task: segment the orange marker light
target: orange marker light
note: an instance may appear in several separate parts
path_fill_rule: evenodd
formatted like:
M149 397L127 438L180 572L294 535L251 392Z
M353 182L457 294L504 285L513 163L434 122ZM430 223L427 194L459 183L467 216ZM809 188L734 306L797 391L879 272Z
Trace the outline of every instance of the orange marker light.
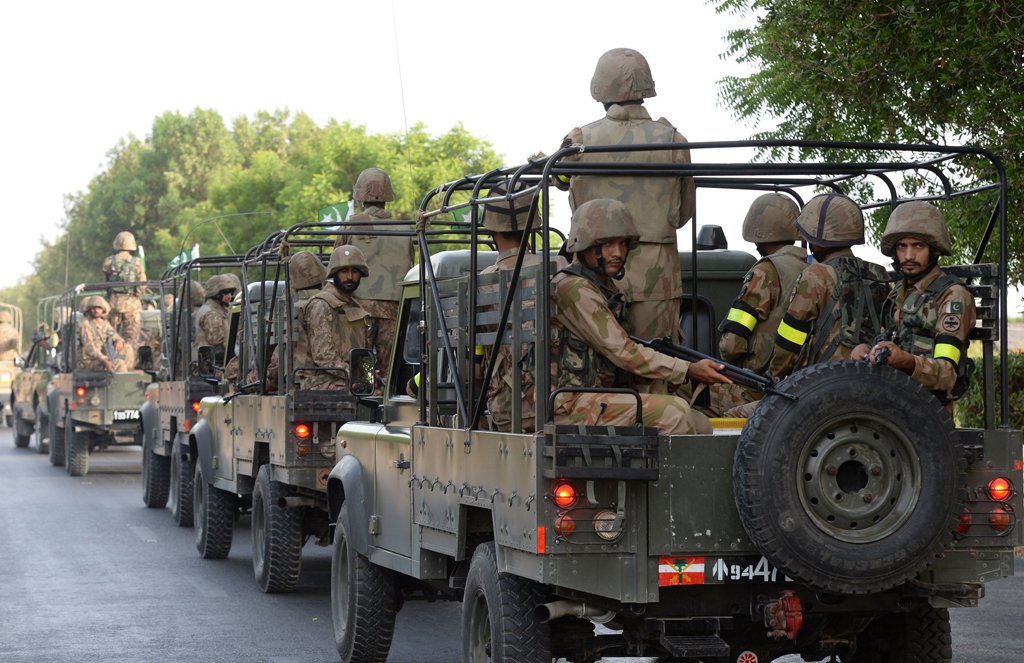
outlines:
M966 534L969 530L973 522L973 517L970 511L965 507L960 517L956 532L962 535Z
M308 425L304 424L297 424L294 430L296 437L301 439L305 439L310 437L311 431Z
M987 491L990 498L995 501L1006 501L1012 494L1012 488L1009 480L1003 477L996 477L987 483Z
M570 516L565 514L559 516L556 520L554 528L556 533L561 536L568 537L574 533L576 526L574 519Z
M537 538L536 540L537 554L545 554L546 550L546 528L542 526L537 526Z
M296 448L296 452L297 456L301 458L305 458L308 454L310 449L307 445L298 445Z
M573 486L568 483L561 483L556 485L553 492L554 496L554 501L557 506L564 509L573 506L577 499L577 495Z
M990 512L989 517L989 525L995 530L1001 532L1006 531L1012 524L1011 514L1002 508L997 507Z
M193 401L191 405L192 410L196 413L199 413L201 406L201 405L200 401Z

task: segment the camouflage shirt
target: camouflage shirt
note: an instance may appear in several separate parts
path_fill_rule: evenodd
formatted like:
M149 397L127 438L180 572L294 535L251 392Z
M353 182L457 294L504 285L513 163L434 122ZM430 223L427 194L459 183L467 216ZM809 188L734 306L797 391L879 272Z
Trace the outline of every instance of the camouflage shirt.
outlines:
M949 392L956 383L958 368L967 355L970 334L976 323L976 309L974 299L966 287L958 283L938 283L946 287L935 293L929 288L943 276L941 269L937 265L914 284L905 280L892 291L885 305L887 331L895 332L896 343L903 349L914 355L915 365L912 378L932 391Z
M309 390L347 390L349 377L348 355L353 348L368 348L373 347L369 334L369 315L356 298L338 291L332 283L328 283L301 308L299 324L304 327L306 336L309 340L309 366L329 370L307 371L301 377L301 388Z
M346 223L376 221L382 222L369 225L352 225L352 235L345 234L342 230L335 242L335 247L350 243L362 251L366 259L370 275L362 279L359 288L361 299L395 301L399 301L401 297L398 285L412 267L415 253L414 238L410 236L378 236L358 234L360 229L373 230L412 230L411 222L392 220L390 211L380 207L370 206L361 213L346 220Z
M102 268L107 282L120 281L130 282L147 280L142 265L142 261L139 257L133 256L130 252L121 250L105 259ZM130 294L136 294L145 289L144 287L126 286L120 286L109 289L111 293Z
M871 343L881 329L869 329L863 324L863 317L871 315L879 319L887 287L887 273L881 266L856 258L848 247L830 253L824 263L815 262L806 268L797 280L776 335L774 352L769 369L772 376L783 377L806 366L832 360L848 359L854 347L860 343ZM828 314L830 319L826 321L820 317L840 288L840 276L834 264L870 278L860 278L855 285L865 284L872 290L869 301L863 301L862 318L851 323L857 328L845 329L841 323L844 317L842 301L837 301ZM848 299L845 293L839 292L840 300Z
M124 366L119 366L112 357L108 356L107 347L108 341L114 344L124 342L105 318L93 318L86 316L77 323L79 350L78 368L86 370L107 370L106 361L110 360L115 366L115 370L123 370Z
M624 278L619 285L629 301L653 301L680 298L682 294L681 274L676 245L676 233L695 213L695 190L692 178L609 176L576 176L570 182L570 205L573 210L587 201L599 198L609 198L621 201L630 210L640 233L640 245L630 252ZM687 142L685 138L664 117L654 122L641 104L613 105L607 109L606 117L584 126L573 129L563 140L562 147L572 144L595 145L619 145ZM583 153L572 158L586 162L623 162L690 163L690 150L652 151L600 153Z
M208 298L196 314L195 321L194 340L196 347L211 346L222 346L225 342L228 330L229 306L214 298Z

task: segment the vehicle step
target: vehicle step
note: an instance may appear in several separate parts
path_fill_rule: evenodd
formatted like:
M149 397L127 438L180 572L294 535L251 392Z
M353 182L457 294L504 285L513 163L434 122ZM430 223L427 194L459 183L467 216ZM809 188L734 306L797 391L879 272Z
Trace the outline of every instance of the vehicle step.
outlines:
M728 656L730 649L729 645L717 635L669 635L661 634L660 643L671 656L678 657L693 657L702 656L715 657Z

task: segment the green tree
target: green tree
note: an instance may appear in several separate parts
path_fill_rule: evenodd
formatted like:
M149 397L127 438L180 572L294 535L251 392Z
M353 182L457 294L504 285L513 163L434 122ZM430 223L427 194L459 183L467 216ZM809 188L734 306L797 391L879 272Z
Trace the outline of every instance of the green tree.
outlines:
M1021 180L1024 151L1024 4L1011 0L949 0L945 2L854 0L837 5L829 0L710 0L719 12L733 13L752 20L752 26L731 31L727 36L729 47L725 55L749 66L754 73L744 77L727 77L720 82L720 96L739 119L770 127L757 133L756 138L773 138L975 144L993 151L1006 166L1010 184L1008 207L1009 220L1024 215L1024 184ZM962 249L976 247L988 217L964 205L947 214ZM1024 235L1010 236L1011 278L1020 283L1024 270ZM975 173L964 171L957 174L968 182Z

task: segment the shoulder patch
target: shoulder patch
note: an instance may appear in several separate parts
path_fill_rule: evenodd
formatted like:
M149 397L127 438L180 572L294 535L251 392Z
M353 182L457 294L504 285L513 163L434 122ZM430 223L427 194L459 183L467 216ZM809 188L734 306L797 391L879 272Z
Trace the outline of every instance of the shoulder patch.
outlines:
M963 302L959 301L948 301L946 307L946 313L957 314L961 314L963 311Z
M940 322L940 325L943 330L950 333L958 331L961 325L961 319L960 315L951 313L944 316ZM955 304L959 304L959 302L954 302Z

